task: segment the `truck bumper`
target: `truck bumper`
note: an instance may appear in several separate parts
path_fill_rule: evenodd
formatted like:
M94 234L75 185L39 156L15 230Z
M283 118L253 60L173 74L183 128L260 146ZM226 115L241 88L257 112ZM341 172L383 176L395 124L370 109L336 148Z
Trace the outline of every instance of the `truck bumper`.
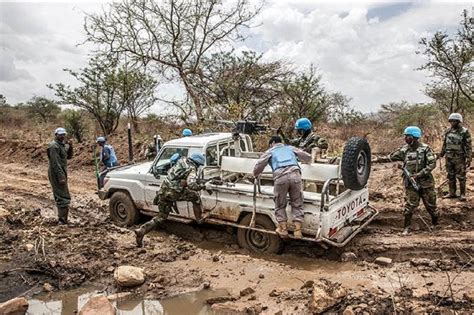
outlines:
M102 189L98 191L98 195L101 200L103 200L107 199L107 196L108 192L104 190L103 191Z

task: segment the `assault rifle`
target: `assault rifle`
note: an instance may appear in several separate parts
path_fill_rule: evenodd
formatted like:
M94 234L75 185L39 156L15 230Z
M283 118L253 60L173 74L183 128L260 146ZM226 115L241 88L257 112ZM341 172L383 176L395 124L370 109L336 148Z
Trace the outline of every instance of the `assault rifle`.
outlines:
M419 191L420 189L419 185L418 184L407 169L406 166L403 166L402 169L404 175L407 179L415 191Z
M217 185L222 185L223 183L223 182L220 177L221 176L215 176L207 179L201 178L199 178L195 181L200 185L204 185L209 182L212 184Z

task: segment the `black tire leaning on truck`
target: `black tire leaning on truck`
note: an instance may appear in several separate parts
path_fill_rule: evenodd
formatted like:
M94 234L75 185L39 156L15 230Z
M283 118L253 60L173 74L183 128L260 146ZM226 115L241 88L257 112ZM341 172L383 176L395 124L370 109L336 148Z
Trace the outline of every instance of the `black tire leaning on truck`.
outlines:
M281 253L283 249L283 242L279 236L273 234L269 234L251 230L238 228L237 233L237 237L239 245L244 248L249 249L250 251L258 253L275 254ZM273 231L275 230L275 226L272 220L268 216L257 214L255 218L255 227L266 230ZM250 223L252 214L250 213L243 217L243 218L238 224L248 226Z
M344 184L345 187L352 190L360 190L366 186L371 170L371 150L367 139L356 137L352 137L347 142L344 148L341 165L341 173Z
M129 195L126 192L118 191L113 193L110 199L109 206L110 216L112 220L116 225L125 227L127 226L131 226L139 222L140 215Z

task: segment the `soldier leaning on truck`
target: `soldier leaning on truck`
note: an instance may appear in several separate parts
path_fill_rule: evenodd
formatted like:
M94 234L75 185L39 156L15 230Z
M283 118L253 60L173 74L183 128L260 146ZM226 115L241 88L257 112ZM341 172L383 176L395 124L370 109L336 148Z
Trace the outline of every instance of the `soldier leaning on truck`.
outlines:
M193 203L193 208L196 219L200 221L202 211L199 190L205 189L205 186L197 181L198 168L205 163L204 157L200 154L193 154L188 158L181 158L175 159L176 163L168 172L168 174L161 185L153 202L154 205L158 205L159 213L150 221L142 225L139 229L135 230L137 246L141 247L145 235L154 229L160 224L166 220L176 201L188 201Z
M283 237L288 236L287 227L287 216L286 212L287 200L287 196L289 193L292 210L292 218L295 225L294 235L297 239L302 237L301 227L304 217L301 171L297 161L297 157L302 163L309 163L312 156L300 149L291 146L283 145L281 136L273 136L268 143L272 147L262 155L255 166L253 173L255 177L259 176L267 165L270 165L272 169L274 182L274 192L275 214L278 225L276 232Z
M462 126L463 118L461 114L457 113L452 113L448 119L452 127L446 131L440 156L446 156L446 167L449 184L449 193L446 198L456 198L456 179L459 180L460 192L460 200L465 202L466 188L466 171L470 166L472 159L472 143L471 136L467 128Z
M53 192L54 199L58 210L58 222L60 225L68 223L68 218L69 206L71 199L68 187L67 178L67 159L71 159L73 154L72 143L66 141L66 130L63 128L57 128L55 131L55 139L48 144L47 152L49 164L48 171L48 176Z
M419 140L422 134L421 129L415 126L408 126L404 132L406 144L396 151L390 154L389 158L382 158L377 160L378 162L391 161L401 161L403 162L411 177L415 180L419 187L419 191L416 190L404 174L405 197L404 224L403 235L409 235L413 213L418 206L421 198L425 207L431 216L433 225L437 225L439 216L437 211L435 185L434 179L431 173L436 166L436 157L432 150L428 145L423 143Z
M296 121L295 125L295 129L301 137L289 140L282 133L280 129L278 133L282 136L285 143L299 148L305 151L313 156L312 159L315 160L315 156L317 152L313 152L313 149L317 151L327 150L328 146L327 140L315 134L312 130L312 124L310 120L306 118L301 118Z

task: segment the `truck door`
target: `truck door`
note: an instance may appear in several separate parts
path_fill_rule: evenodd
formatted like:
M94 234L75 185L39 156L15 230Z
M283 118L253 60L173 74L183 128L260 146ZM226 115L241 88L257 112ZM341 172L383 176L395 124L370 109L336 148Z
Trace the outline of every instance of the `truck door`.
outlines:
M168 171L171 167L170 163L170 159L173 154L178 153L185 158L188 156L188 148L166 147L160 153L158 158L156 159L148 173L146 174L145 197L146 203L148 207L153 209L157 211L158 210L157 206L153 205L153 201L161 185L162 181L166 176Z

